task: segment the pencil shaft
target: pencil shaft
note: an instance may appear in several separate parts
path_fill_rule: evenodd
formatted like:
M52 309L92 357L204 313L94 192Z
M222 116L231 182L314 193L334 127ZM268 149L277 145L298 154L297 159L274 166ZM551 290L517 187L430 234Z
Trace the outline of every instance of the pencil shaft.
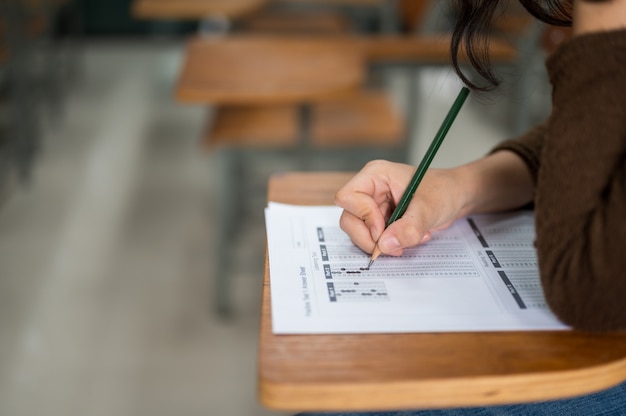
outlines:
M466 99L469 93L469 89L463 86L456 99L426 152L419 165L401 199L388 220L386 226L388 226L401 217L405 212L413 196L424 176L455 119Z
M462 88L430 145L420 163L401 199L392 213L386 224L387 227L398 219L403 216L417 189L432 161L466 99L469 94L469 90L466 86ZM380 249L377 242L369 262L368 269L381 253Z

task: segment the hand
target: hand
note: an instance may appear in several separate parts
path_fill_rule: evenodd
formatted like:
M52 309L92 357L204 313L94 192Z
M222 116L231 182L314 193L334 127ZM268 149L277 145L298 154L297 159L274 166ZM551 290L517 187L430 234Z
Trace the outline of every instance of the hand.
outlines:
M354 244L370 254L377 244L383 254L398 256L403 253L403 249L417 245L430 239L431 231L442 229L448 226L463 214L462 208L466 199L456 169L431 169L426 173L404 215L385 230L385 224L402 196L412 177L416 168L408 165L379 160L370 162L337 193L335 198L336 204L344 209L339 225L350 237Z
M403 249L417 245L430 239L431 232L448 227L454 221L471 213L492 212L518 208L532 201L534 193L534 182L526 163L514 152L502 150L461 166L449 169L431 169L426 172L404 215L385 229L386 222L401 198L415 171L413 166L379 160L370 162L337 193L335 198L336 204L344 209L340 222L341 227L360 248L369 253L373 251L377 244L382 253L397 256L403 254Z

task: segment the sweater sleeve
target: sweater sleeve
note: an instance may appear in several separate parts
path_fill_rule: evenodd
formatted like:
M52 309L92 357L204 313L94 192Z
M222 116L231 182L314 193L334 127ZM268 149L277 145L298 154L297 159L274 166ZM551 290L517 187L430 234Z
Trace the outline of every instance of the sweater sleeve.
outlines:
M541 151L545 135L547 130L546 125L542 124L533 128L527 133L520 138L507 140L499 144L492 149L491 153L502 150L508 150L517 154L527 165L536 185L540 163Z
M531 159L537 157L535 212L537 237L536 242L541 277L548 304L557 316L566 323L583 330L603 330L626 329L626 186L626 30L583 35L564 43L549 59L547 65L553 89L553 111L542 132L543 138L534 149Z

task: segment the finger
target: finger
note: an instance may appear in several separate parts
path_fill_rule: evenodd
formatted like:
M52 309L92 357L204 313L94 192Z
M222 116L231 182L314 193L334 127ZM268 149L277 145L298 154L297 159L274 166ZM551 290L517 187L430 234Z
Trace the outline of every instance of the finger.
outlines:
M367 253L371 253L375 249L376 242L372 237L371 233L365 222L359 218L344 210L340 218L340 226L350 237L353 243Z
M343 187L337 194L335 200L336 204L354 217L360 220L369 231L372 240L376 241L384 230L385 224L385 216L389 208L389 201L384 201L380 204L369 194L362 192L355 192ZM344 223L346 228L342 227L349 235L353 232L353 227L358 227L351 218Z

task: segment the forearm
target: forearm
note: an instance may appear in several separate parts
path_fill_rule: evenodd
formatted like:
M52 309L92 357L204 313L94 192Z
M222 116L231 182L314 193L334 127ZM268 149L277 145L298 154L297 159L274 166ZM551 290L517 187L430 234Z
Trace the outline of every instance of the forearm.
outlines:
M534 185L532 175L525 161L514 152L503 150L491 154L486 157L454 169L455 173L460 179L461 189L465 189L467 197L465 199L464 205L460 212L460 216L478 213L495 212L518 208L532 202L534 193Z

